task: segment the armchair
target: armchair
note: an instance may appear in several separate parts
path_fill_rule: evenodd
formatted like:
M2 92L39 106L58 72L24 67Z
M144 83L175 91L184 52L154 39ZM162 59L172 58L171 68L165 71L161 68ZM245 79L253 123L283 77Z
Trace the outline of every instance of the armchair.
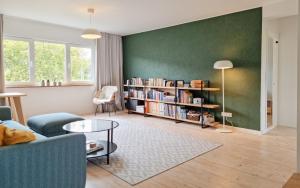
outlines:
M104 112L104 110L103 105L107 106L108 105L113 107L116 114L116 109L117 109L115 100L116 94L118 90L117 86L104 86L101 91L97 91L95 97L93 99L93 103L97 105L96 106L95 115L96 115L100 104L102 108L102 112ZM110 108L109 111L109 117L110 115Z

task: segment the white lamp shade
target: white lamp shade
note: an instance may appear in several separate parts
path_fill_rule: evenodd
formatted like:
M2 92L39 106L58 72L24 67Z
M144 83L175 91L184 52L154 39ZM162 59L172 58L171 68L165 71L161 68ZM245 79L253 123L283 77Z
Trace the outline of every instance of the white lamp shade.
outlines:
M101 38L101 36L100 32L99 32L95 29L87 29L82 33L81 37L87 39L97 39Z
M216 61L214 64L214 69L228 69L233 68L233 65L231 61L227 60L219 60L221 61Z

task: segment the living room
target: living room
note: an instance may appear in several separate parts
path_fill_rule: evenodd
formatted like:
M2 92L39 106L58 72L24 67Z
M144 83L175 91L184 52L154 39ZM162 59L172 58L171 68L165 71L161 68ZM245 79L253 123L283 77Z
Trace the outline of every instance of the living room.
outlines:
M300 185L297 181L300 154L297 153L300 143L297 144L298 101L298 41L299 5L298 0L247 0L242 2L237 0L195 1L106 1L34 1L0 0L0 124L0 176L0 183L4 188L17 187L31 188L48 187L77 188L108 187L289 187Z

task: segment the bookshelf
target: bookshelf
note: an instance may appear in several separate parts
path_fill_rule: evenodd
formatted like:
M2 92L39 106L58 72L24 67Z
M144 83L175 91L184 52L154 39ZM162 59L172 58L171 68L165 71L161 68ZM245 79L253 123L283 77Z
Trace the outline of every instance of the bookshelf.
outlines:
M129 93L124 98L127 102L127 104L132 103L137 106L141 108L143 107L143 111L137 111L133 109L130 105L126 105L128 109L128 113L133 113L140 114L146 116L151 116L168 119L175 120L176 123L185 122L201 125L202 128L213 126L217 126L218 122L208 123L204 123L204 113L214 113L215 116L216 110L220 107L218 104L214 104L210 103L210 96L212 92L216 92L220 91L220 88L213 88L209 87L209 81L204 82L206 87L197 88L187 87L166 86L158 85L159 86L144 84L146 85L142 85L143 80L138 80L138 84L124 84L124 91L127 91ZM187 93L194 93L192 92L198 93L198 97L200 95L205 102L201 102L201 104L195 104L192 102L180 101L184 99L181 97L182 93ZM197 121L185 118L182 118L180 113L182 109L189 111L194 110L200 112L201 116L199 121ZM165 97L164 93L168 93ZM167 101L163 99L168 99Z

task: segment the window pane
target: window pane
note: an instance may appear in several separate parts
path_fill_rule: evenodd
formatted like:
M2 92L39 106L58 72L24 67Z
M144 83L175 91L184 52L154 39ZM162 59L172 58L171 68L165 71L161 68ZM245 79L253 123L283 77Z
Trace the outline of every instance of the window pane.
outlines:
M42 80L58 81L62 81L64 80L65 66L65 45L61 44L48 43L44 42L35 42L35 71L36 81L39 82Z
M92 63L91 61L92 53L90 48L82 48L76 47L72 47L70 48L71 60L71 80L74 81L90 81L92 80L91 67Z
M30 79L29 72L29 43L24 41L6 40L4 40L4 58L5 74L5 78L7 82L28 82Z

